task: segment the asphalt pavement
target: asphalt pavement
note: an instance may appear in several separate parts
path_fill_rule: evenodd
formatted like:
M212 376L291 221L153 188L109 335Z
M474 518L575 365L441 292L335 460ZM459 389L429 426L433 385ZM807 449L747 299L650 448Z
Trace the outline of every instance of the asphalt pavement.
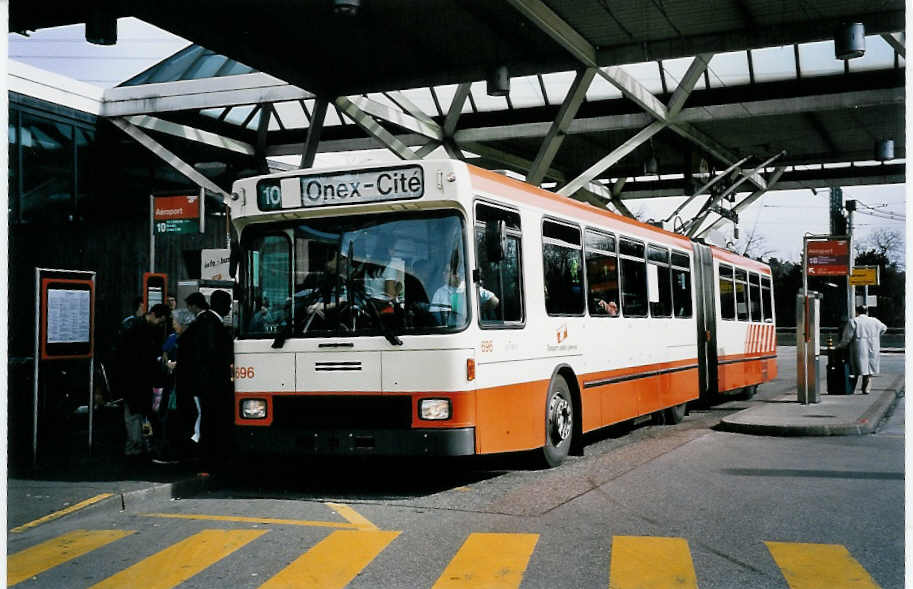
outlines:
M71 448L67 459L51 465L12 471L8 477L7 500L7 522L11 533L16 533L18 527L35 525L50 518L62 517L76 509L134 510L150 499L167 499L193 495L210 484L210 473L199 472L196 464L159 465L150 463L137 465L126 463L111 446L99 444L91 457L85 449ZM817 403L800 404L796 391L752 401L750 407L722 418L717 429L752 435L773 436L813 436L862 435L872 433L891 411L904 390L904 374L885 374L872 379L871 393L846 395L820 395ZM783 390L789 390L788 383L773 381ZM777 379L791 379L788 372Z

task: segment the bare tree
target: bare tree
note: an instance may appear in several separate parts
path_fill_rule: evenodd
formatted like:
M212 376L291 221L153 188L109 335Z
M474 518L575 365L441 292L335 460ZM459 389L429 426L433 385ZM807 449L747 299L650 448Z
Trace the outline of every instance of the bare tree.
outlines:
M738 249L743 256L749 257L760 260L769 257L777 251L769 245L766 237L758 232L756 225L747 236L738 240L737 245Z
M891 262L897 264L900 268L904 267L904 253L905 244L904 237L901 232L894 229L883 228L879 228L874 230L865 238L858 241L854 244L857 254L867 251L873 251L883 256Z

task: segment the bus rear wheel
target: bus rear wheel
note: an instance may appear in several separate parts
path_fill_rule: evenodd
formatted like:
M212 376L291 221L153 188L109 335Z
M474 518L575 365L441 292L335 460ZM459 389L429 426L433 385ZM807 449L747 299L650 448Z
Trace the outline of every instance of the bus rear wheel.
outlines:
M573 436L575 416L572 395L565 379L560 375L555 377L550 388L546 404L545 433L545 443L541 450L542 461L546 467L554 467L560 465L568 455L570 450Z
M666 424L676 424L681 423L685 416L687 411L687 403L683 403L669 408L664 411L665 421Z

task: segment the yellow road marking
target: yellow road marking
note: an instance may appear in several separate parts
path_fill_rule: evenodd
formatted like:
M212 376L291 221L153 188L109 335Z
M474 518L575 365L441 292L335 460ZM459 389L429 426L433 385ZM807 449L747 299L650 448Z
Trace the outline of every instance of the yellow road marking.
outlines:
M260 589L300 588L311 587L323 589L343 588L390 543L401 533L397 531L362 530L348 530L346 531L335 531L262 585Z
M28 529L58 518L98 502L112 496L112 493L104 493L85 500L61 510L55 512L20 526L11 529L10 533L19 533Z
M145 589L169 589L183 582L267 532L264 530L204 530L153 555L93 586L93 589L114 589L128 587L141 587Z
M609 589L644 589L668 587L685 588L697 588L697 581L687 541L681 538L615 536L612 540L609 585Z
M124 537L134 533L134 531L106 530L99 531L75 530L9 556L7 563L7 581L9 587L34 576Z
M326 505L333 509L342 517L360 529L378 529L376 525L369 521L348 505L326 502Z
M192 514L176 514L154 513L139 514L146 517L201 520L234 522L270 524L308 526L353 529L358 529L360 526L354 523L316 521L268 518L237 516L204 515Z
M853 558L845 547L841 545L803 543L765 542L791 589L808 589L824 587L839 587L843 589L870 589L879 587L862 566Z
M530 557L539 538L539 534L472 533L448 565L432 589L468 588L472 587L499 588L512 588L520 585Z

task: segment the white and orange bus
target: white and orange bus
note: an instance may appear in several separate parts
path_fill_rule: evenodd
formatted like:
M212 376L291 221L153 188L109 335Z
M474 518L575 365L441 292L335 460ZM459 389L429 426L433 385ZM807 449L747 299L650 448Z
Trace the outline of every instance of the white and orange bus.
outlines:
M763 264L458 161L441 160L352 169L302 170L240 180L233 187L230 216L241 248L239 325L235 347L235 431L240 450L246 453L421 455L465 455L537 450L547 465L558 465L589 431L651 413L671 423L683 419L687 402L726 391L746 391L777 376L771 270Z

